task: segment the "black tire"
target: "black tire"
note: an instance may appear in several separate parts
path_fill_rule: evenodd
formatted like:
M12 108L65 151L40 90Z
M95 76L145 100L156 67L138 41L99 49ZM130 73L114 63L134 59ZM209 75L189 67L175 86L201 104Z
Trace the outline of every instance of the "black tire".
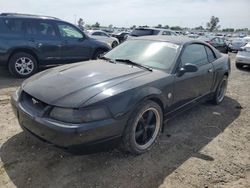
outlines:
M114 47L118 46L118 42L116 41L115 40L112 44L112 48L116 48Z
M99 58L99 57L107 51L100 49L98 50L94 53L93 59L95 60Z
M228 80L228 76L225 75L221 81L220 82L217 88L215 93L214 94L212 101L213 104L217 105L221 103L224 99L226 93Z
M20 78L25 78L29 77L35 73L37 72L38 66L36 58L31 55L31 54L24 52L21 52L13 54L9 60L8 64L9 72L14 76Z
M244 64L236 63L236 68L241 69L243 68Z
M161 107L156 103L152 101L146 101L139 105L136 109L132 114L132 117L130 118L123 134L122 141L122 148L126 151L131 153L137 155L144 153L150 150L153 146L157 140L162 127L163 119L163 115ZM145 119L145 115L147 115L146 117Z

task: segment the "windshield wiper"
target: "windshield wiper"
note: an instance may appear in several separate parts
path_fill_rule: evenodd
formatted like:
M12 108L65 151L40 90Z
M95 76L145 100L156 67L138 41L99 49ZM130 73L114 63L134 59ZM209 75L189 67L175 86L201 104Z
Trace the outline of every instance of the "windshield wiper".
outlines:
M108 62L116 64L117 63L113 60L104 56L103 56L98 59L102 59L108 61Z
M132 65L145 69L152 72L153 70L149 67L143 65L132 61L128 59L115 59L115 61L122 62Z

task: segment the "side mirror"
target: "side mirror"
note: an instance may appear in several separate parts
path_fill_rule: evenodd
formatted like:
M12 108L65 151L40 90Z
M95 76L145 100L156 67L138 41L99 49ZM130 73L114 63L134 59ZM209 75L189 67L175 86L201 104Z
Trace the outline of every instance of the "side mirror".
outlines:
M193 64L188 63L186 64L182 67L180 68L178 72L178 76L181 76L188 72L197 72L198 71L198 67L197 66Z

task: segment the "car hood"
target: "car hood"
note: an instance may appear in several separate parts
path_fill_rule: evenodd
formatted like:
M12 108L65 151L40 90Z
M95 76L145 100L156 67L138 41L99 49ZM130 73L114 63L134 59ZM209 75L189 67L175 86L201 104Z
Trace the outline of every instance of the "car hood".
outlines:
M150 74L150 72L142 69L125 64L121 64L119 63L115 64L102 60L98 60L94 61L82 62L69 65L62 66L47 70L31 77L24 82L22 89L27 93L35 98L40 100L50 105L63 107L76 108L91 98L113 86L118 84L145 74Z

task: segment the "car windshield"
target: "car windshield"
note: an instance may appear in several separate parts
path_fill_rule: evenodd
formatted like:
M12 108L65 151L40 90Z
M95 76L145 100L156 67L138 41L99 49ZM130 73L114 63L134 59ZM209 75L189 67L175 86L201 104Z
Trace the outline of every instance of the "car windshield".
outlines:
M160 69L170 70L170 69L174 62L178 51L179 45L174 44L166 42L157 41L137 40L130 40L123 43L106 54L104 57L114 60L119 59L124 59L129 60L148 67Z
M140 29L135 29L131 32L131 36L142 36L153 35L157 35L160 31L159 30L147 29L142 28Z

